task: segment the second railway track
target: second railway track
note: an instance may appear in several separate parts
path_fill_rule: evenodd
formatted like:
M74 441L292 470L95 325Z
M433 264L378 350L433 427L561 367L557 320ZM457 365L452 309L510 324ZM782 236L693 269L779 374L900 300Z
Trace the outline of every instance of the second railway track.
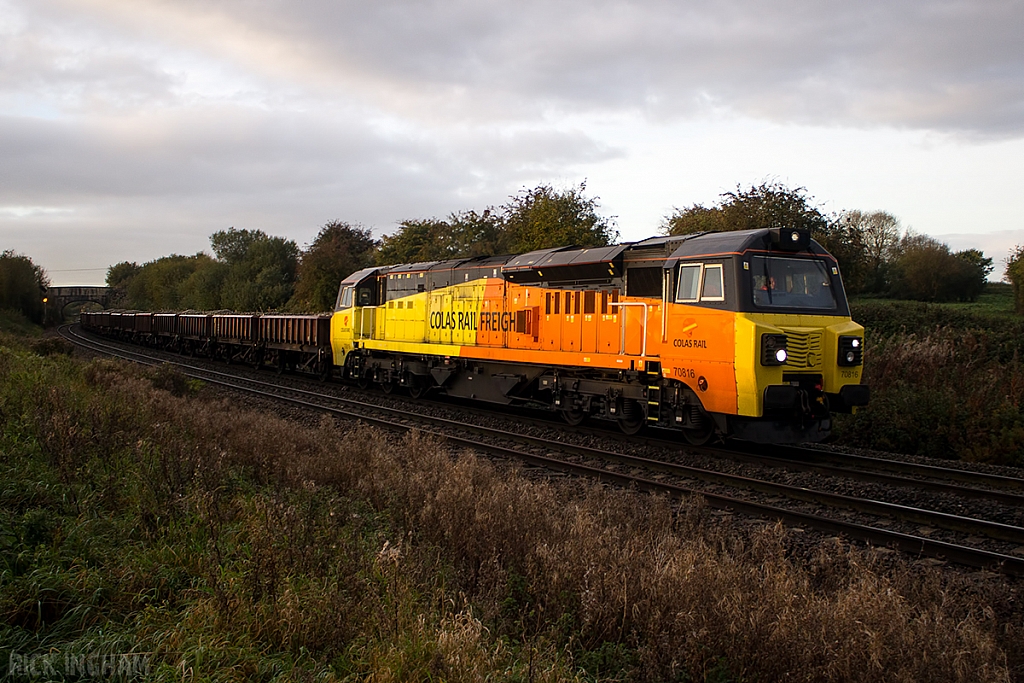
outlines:
M1024 575L1024 558L1009 553L1024 547L1024 527L960 514L822 490L648 458L616 450L592 447L434 416L373 402L254 379L138 350L84 336L67 325L60 331L69 341L101 353L148 364L175 363L183 374L223 387L363 421L388 430L420 430L446 439L452 444L554 470L675 497L701 495L710 507L772 519L907 552L942 559L967 566L991 569L1018 576ZM871 470L849 467L859 455L835 465L828 460L841 460L837 454L803 448L790 457L774 451L770 456L734 450L705 449L722 457L769 466L904 487L915 487L951 496L979 499L1018 509L1024 508L1024 497L1011 490L1024 488L1024 481L969 471L962 479L934 466L913 466L902 469L885 461L858 464ZM893 522L946 530L949 540L884 528ZM653 437L635 438L631 440L662 448L681 445ZM617 435L605 441L628 444L630 440ZM525 418L526 423L543 424L544 420ZM971 486L934 479L951 479Z

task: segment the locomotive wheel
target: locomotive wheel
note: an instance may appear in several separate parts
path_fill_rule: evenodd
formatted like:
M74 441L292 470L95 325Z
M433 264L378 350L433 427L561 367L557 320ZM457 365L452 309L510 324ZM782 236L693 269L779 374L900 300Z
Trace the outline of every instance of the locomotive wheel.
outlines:
M626 399L623 403L622 412L618 420L618 424L621 431L628 435L634 435L640 431L643 427L645 422L643 409L634 401Z
M571 426L577 426L583 423L589 415L580 409L563 409L561 412L562 419Z
M715 434L714 423L710 418L704 415L699 428L686 428L682 429L683 436L689 444L696 446L702 446L711 441Z

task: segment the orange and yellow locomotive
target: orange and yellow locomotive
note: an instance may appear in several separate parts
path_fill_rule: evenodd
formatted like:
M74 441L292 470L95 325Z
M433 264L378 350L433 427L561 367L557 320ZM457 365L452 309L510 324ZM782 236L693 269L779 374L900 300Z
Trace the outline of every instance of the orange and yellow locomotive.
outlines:
M851 320L836 260L802 230L758 230L662 237L609 247L544 249L526 254L368 268L352 275L341 284L330 332L334 360L345 376L386 388L407 387L414 397L434 388L452 395L506 404L539 405L560 411L570 424L591 418L614 420L629 434L648 424L679 429L691 443L704 443L717 434L764 442L820 441L830 433L832 412L849 412L868 403L868 387L860 384L863 352L863 328Z

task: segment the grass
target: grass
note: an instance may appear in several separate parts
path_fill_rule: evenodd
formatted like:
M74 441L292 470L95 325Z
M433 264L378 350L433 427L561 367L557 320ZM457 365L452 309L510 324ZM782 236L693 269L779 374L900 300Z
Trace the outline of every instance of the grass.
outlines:
M314 428L237 407L163 371L136 369L102 361L83 363L61 353L43 356L7 343L0 350L0 643L12 653L151 653L154 680L534 681L1010 680L1022 673L1021 628L1009 588L956 574L940 574L837 542L803 552L779 524L736 525L710 513L697 501L677 503L588 484L535 480L417 435L402 439L325 420ZM0 650L0 676L7 674L8 653Z
M0 310L0 334L6 334L14 337L27 338L32 338L39 337L42 333L42 328L32 322L21 313L15 310Z

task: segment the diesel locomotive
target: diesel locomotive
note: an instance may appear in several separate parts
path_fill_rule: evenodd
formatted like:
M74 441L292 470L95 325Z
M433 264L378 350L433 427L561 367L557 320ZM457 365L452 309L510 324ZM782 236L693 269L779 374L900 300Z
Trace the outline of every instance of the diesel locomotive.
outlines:
M719 435L761 442L819 441L829 436L832 413L851 412L868 403L870 389L861 383L865 330L851 319L836 259L800 229L764 229L661 237L607 247L543 249L520 255L372 267L356 272L342 282L330 324L331 357L342 375L363 384L377 383L386 391L404 386L415 398L430 390L499 404L540 406L559 411L571 425L589 418L615 421L628 434L650 425L679 430L687 441L700 445Z

